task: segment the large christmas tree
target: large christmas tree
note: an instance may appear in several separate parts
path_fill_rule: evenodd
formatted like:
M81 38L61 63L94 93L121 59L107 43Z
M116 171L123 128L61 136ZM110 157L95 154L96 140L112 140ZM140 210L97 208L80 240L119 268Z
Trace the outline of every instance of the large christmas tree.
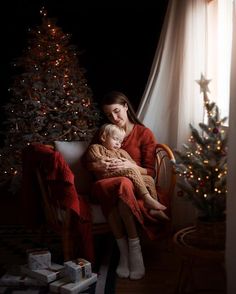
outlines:
M10 98L9 103L4 106L6 120L3 125L5 138L0 157L1 172L0 177L1 183L14 175L19 174L21 167L21 152L24 147L32 142L51 143L56 140L64 140L68 141L77 140L89 140L93 135L99 123L100 118L100 114L95 102L93 100L93 94L87 83L85 76L85 70L80 66L78 58L79 52L75 46L70 44L71 36L64 33L56 24L54 19L48 17L46 12L43 8L40 12L42 17L42 23L33 30L29 29L29 35L28 44L21 57L16 59L13 65L17 73L9 90Z
M199 213L199 217L209 221L224 220L225 215L227 188L226 184L227 170L227 133L226 135L224 124L227 118L220 118L220 115L218 107L215 103L210 101L207 95L209 91L208 86L209 81L201 74L201 78L198 82L203 93L204 103L204 108L207 115L207 122L199 123L199 130L190 124L191 134L188 143L183 145L184 149L181 151L175 151L176 157L176 170L180 177L179 178L178 185L181 189L177 194L188 200L190 200L197 209Z

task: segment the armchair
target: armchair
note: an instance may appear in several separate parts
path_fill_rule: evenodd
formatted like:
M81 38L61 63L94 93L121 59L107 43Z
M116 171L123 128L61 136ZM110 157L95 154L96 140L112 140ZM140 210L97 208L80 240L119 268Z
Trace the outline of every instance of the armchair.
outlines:
M60 234L62 242L64 257L64 261L76 257L74 242L76 234L81 239L79 243L84 244L85 248L79 248L86 258L93 260L93 251L91 247L93 240L88 236L96 234L101 234L109 232L110 230L99 204L91 202L89 198L90 189L92 184L91 176L84 166L81 159L87 147L87 143L79 141L73 142L66 142L56 141L53 146L47 146L40 144L32 144L26 147L23 153L23 191L25 196L30 193L33 196L38 195L38 199L44 213L44 220L48 226ZM175 184L175 174L173 165L174 155L168 146L164 144L158 144L156 151L156 165L157 171L156 176L157 190L161 191L162 198L161 200L169 208ZM28 203L33 199L28 197L26 201L31 214L34 214L31 204L36 208L35 203ZM35 190L40 193L35 195ZM32 185L34 191L32 194Z

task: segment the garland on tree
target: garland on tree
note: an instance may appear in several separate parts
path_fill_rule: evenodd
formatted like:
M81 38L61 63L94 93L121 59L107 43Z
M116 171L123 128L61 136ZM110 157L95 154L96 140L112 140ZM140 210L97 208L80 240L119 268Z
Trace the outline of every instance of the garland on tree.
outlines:
M227 119L226 117L221 120L218 107L215 102L210 102L206 92L209 92L208 85L209 81L201 74L201 79L197 81L200 86L201 92L203 92L204 106L207 116L207 123L199 123L200 131L198 130L190 124L191 136L188 141L188 143L183 145L183 151L175 150L176 158L176 171L179 176L178 185L181 189L178 193L178 195L192 202L199 212L199 217L210 221L221 220L225 217L226 202L227 188L226 184L227 170L227 135L223 125Z
M0 182L4 182L13 176L19 174L21 169L21 152L24 147L32 142L47 143L51 143L56 140L74 141L75 140L90 140L97 128L99 124L101 116L97 106L93 99L93 94L87 83L85 76L85 70L80 67L78 59L79 53L74 45L70 45L71 36L65 33L55 24L56 20L48 18L44 7L40 12L42 19L41 25L32 30L29 28L29 36L28 45L21 57L14 62L14 68L19 72L14 78L12 86L9 90L10 98L10 102L4 106L6 120L3 124L5 137L0 156L0 163L1 167Z

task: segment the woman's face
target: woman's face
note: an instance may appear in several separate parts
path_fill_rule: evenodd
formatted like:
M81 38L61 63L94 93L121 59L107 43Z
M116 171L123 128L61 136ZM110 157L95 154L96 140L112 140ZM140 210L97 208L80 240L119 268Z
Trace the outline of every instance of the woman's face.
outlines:
M113 104L109 105L104 105L103 108L104 114L106 115L110 122L120 127L124 128L128 120L127 112L128 108L127 104L124 105L120 104Z

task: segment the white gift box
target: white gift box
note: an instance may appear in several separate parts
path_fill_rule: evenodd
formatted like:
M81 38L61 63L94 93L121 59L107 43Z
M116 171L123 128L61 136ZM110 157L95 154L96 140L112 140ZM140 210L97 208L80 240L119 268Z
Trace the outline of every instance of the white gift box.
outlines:
M86 279L81 280L80 282L75 282L73 283L69 281L68 277L65 277L61 279L55 281L51 283L50 284L50 292L54 293L67 294L75 294L79 293L84 290L85 290L91 285L97 281L97 275L96 273L92 273L90 277Z
M53 263L52 262L50 268L44 269L34 270L28 269L30 268L26 265L22 265L21 267L21 271L22 273L27 275L40 281L45 283L49 283L56 280L61 278L64 277L64 266L59 264Z
M32 270L34 270L50 268L51 264L51 254L48 250L38 249L34 250L27 251L28 253L28 268Z
M5 273L0 279L0 286L37 286L44 285L44 283L33 278L29 277L25 275L21 275L11 274Z
M70 281L74 282L78 282L84 279L90 278L92 274L91 263L85 259L79 258L78 259L71 261L64 262L65 270L65 275L69 277Z
M55 281L51 283L50 282L49 288L50 286L50 294L51 292L54 293L61 293L60 290L61 292L61 287L72 282L70 281L69 277L66 276L62 278Z

